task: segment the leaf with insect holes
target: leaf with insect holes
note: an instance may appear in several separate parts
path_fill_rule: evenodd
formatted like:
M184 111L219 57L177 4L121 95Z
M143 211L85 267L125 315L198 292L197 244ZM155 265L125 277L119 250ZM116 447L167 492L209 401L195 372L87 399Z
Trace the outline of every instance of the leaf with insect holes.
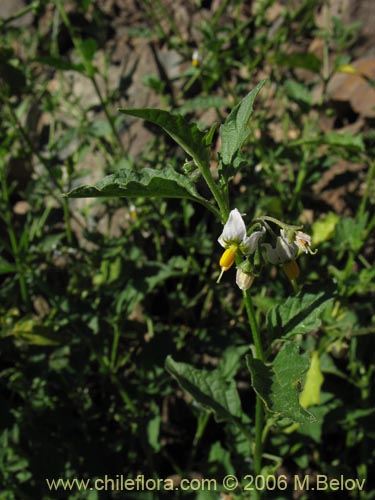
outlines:
M253 104L256 97L266 82L266 80L262 80L230 113L224 123L220 128L221 145L220 154L221 159L224 165L230 165L236 153L242 146L248 137L249 134L248 123L253 110Z
M315 417L308 411L299 405L299 397L298 384L306 373L309 367L309 361L307 357L300 354L297 346L292 343L285 343L278 353L272 364L267 364L249 354L246 358L251 377L251 382L255 391L262 400L267 409L283 418L288 418L296 422L311 422L315 421Z
M120 109L119 111L125 114L143 119L152 122L160 127L189 155L197 161L204 164L209 164L209 150L206 139L206 134L198 129L195 124L191 124L180 115L176 115L164 110L156 109L140 108L142 109Z

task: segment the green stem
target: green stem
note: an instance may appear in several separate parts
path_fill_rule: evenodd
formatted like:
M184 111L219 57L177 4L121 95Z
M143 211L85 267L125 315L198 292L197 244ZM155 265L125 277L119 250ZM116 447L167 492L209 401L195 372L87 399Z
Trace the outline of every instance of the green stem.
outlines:
M38 9L40 2L35 0L32 4L25 7L20 10L14 14L13 14L5 19L0 21L0 28L2 28L8 24L22 17L30 12L35 11Z
M243 293L243 298L248 317L249 322L251 329L252 336L255 347L256 358L264 362L265 358L263 348L261 342L260 333L254 310L252 303L251 297L246 289Z
M111 114L109 113L107 105L102 95L99 87L94 75L89 76L89 77L93 85L99 99L101 105L105 114L115 139L116 140L122 154L125 154L125 150L123 144L115 126L114 120Z
M254 468L256 474L261 473L262 453L263 414L263 405L262 401L258 395L256 395L255 430ZM256 319L251 297L246 289L243 293L243 298L250 326L252 337L255 347L256 358L264 361L265 357L261 341L259 326ZM223 223L228 219L229 212L223 196L213 179L208 165L199 161L199 159L194 158L219 208ZM243 424L239 423L238 427L247 439L252 443L252 437ZM271 218L267 218L266 216L262 219L267 219L280 224L278 220ZM256 492L256 498L260 500L260 492Z
M201 162L199 158L193 157L198 167L210 190L220 210L221 218L224 224L227 220L229 215L229 211L223 199L223 197L213 178L208 164Z
M254 461L254 473L257 475L261 473L262 459L262 445L263 423L264 418L263 411L263 403L259 395L257 393L256 398L255 423L255 438ZM259 326L256 319L251 297L246 289L243 293L243 298L248 317L255 349L256 358L264 362L265 357L261 341ZM260 492L257 492L255 497L259 499L261 496Z

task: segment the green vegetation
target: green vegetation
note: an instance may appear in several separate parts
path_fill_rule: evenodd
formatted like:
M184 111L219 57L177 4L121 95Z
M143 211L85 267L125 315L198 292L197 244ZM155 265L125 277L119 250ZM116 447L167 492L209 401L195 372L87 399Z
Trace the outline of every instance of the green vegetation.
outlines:
M374 397L375 271L374 263L375 191L374 136L370 121L332 99L331 81L339 74L353 74L371 89L375 83L352 66L351 45L356 41L359 25L347 26L326 12L326 27L316 25L317 12L328 7L320 1L292 2L287 8L272 1L222 1L213 13L209 2L191 1L192 29L183 27L167 1L141 2L143 7L123 7L132 20L120 30L107 2L30 1L24 9L0 22L0 116L1 235L0 244L0 500L35 499L184 498L210 500L226 494L233 499L309 499L321 476L327 478L319 494L329 499L337 484L329 481L344 478L339 498L374 499L375 484L369 470L375 459ZM50 488L46 480L101 480L105 477L134 479L140 474L152 481L171 480L175 491L113 491L75 485L71 488ZM155 71L135 77L146 46L156 61ZM181 479L217 480L215 488L178 488ZM115 57L116 45L125 33L126 49ZM33 23L26 28L16 24L32 14ZM235 475L239 484L222 482L228 475ZM133 66L130 47L138 52ZM310 49L317 40L321 51ZM347 480L358 480L353 490Z

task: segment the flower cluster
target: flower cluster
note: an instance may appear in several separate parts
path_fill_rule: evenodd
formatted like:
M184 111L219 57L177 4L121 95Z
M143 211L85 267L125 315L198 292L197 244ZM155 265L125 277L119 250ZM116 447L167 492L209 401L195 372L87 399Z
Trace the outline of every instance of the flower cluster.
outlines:
M311 237L300 231L300 227L288 225L274 218L266 216L256 219L255 224L256 230L251 231L248 236L244 221L239 211L235 209L230 212L229 217L218 240L219 244L225 249L221 257L219 264L221 268L221 272L217 282L219 282L224 272L230 269L236 260L237 265L236 282L242 291L250 288L261 267L267 262L276 265L281 265L289 279L293 281L298 277L300 272L296 259L300 250L306 253L311 253ZM269 222L276 224L280 229L280 234L276 235L270 226ZM271 238L274 244L263 242L267 236Z

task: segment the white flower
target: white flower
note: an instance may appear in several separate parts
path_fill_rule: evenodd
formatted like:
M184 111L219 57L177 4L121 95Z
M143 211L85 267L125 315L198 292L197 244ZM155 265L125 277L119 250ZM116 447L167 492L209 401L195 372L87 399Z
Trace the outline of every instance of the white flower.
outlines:
M298 248L307 253L311 252L310 248L311 244L311 237L308 235L300 231L297 231L295 235L294 243L296 244Z
M261 231L254 231L250 236L246 236L246 226L238 209L235 209L230 212L228 220L224 226L223 231L218 240L219 244L226 249L233 247L240 250L245 255L249 255L255 252L259 242L259 240L263 235L265 231L263 227Z
M289 242L283 229L280 229L280 235L276 241L276 247L272 247L271 245L267 243L262 245L266 250L267 258L270 263L275 264L282 264L293 260L297 257L298 249L297 245L293 242Z
M225 250L221 257L219 264L221 268L221 273L217 281L219 282L224 271L227 271L234 263L237 252L240 252L244 255L249 255L255 252L258 246L260 238L264 235L265 229L253 232L250 236L246 236L246 226L238 209L233 209L230 213L228 219L218 240L219 243Z

